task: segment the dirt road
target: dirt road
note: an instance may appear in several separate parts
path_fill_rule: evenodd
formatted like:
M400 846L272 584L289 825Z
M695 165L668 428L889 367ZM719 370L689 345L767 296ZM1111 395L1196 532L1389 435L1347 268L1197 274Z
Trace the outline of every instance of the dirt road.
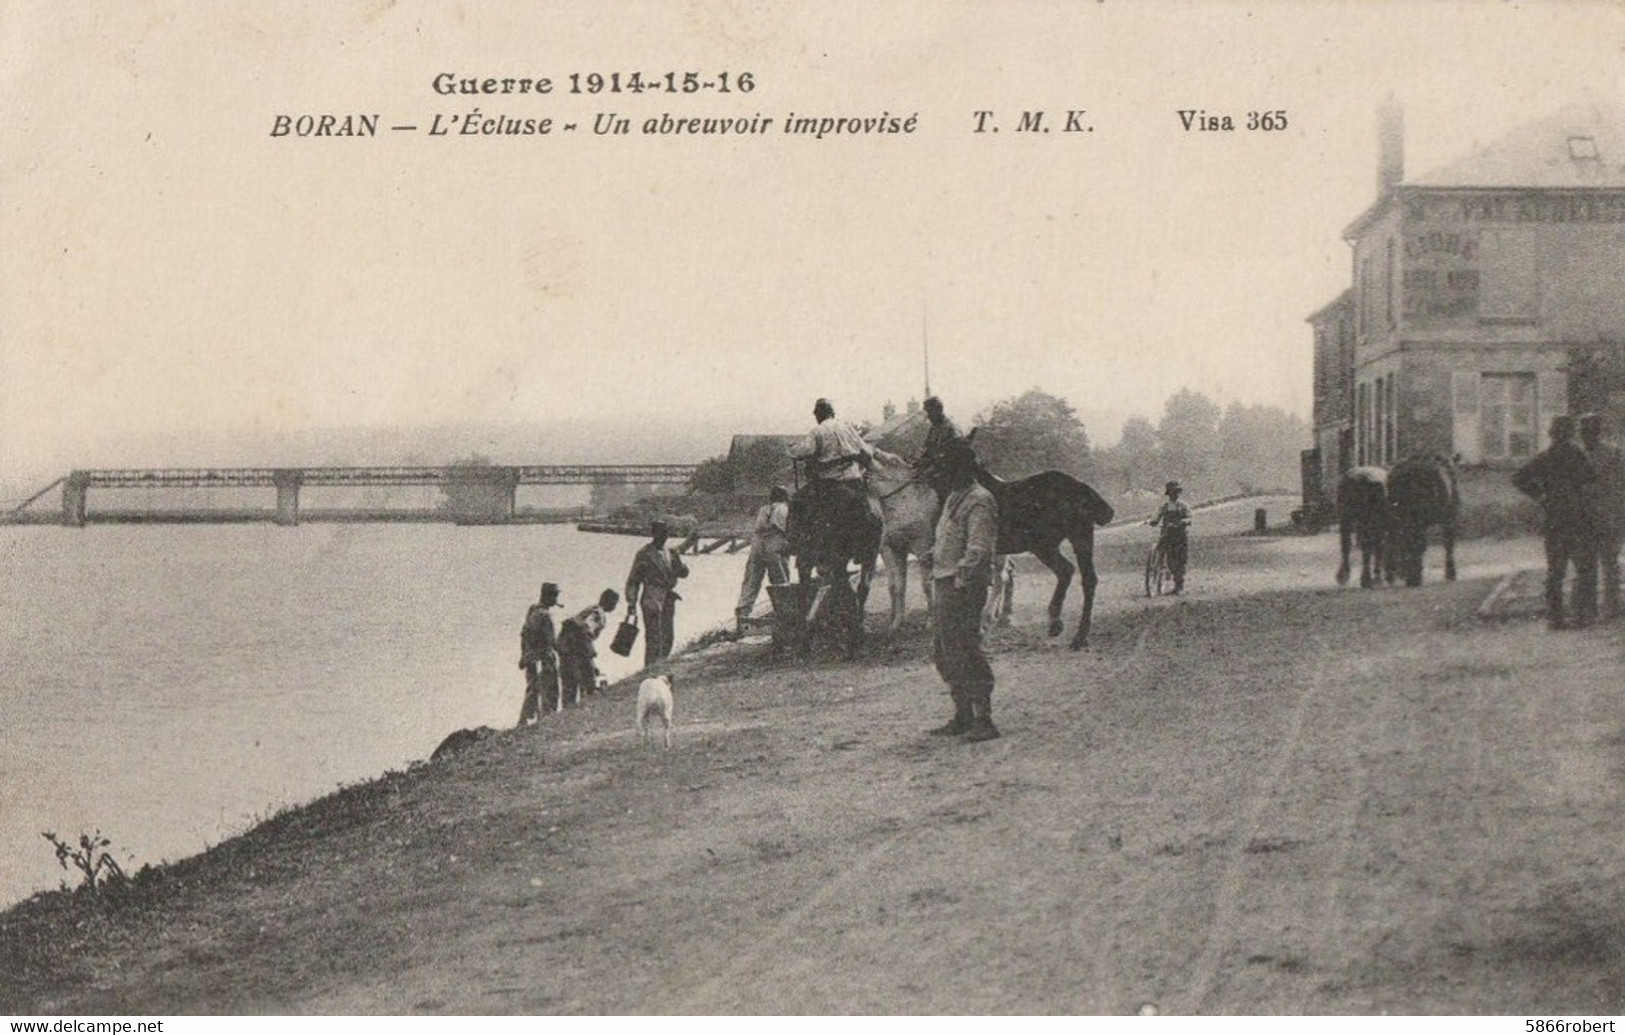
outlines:
M1463 582L1370 592L1331 588L1334 538L1206 538L1194 546L1190 597L1147 601L1128 585L1145 540L1127 532L1104 534L1101 606L1091 649L1073 654L1038 631L1044 578L1022 575L1015 628L993 634L998 740L977 746L923 735L950 712L920 632L873 644L864 662L766 666L763 642L717 650L678 665L679 741L671 752L635 746L627 692L291 814L172 872L78 929L86 908L33 902L0 921L0 1012L643 1013L1363 1013L1619 1014L1625 1007L1625 921L1619 899L1625 746L1620 627L1552 635L1536 620L1486 624L1474 614L1498 573L1529 565L1538 543L1473 543L1462 549Z

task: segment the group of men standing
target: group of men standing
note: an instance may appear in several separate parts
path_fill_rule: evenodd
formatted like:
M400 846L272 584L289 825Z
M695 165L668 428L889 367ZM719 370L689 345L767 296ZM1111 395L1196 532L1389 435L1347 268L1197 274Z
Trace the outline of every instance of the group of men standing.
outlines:
M1550 422L1550 446L1515 472L1512 485L1541 504L1547 566L1545 588L1548 622L1552 629L1587 627L1598 619L1599 569L1601 574L1602 616L1606 621L1619 618L1620 581L1619 556L1625 532L1625 460L1619 450L1602 442L1603 420L1598 414L1585 414L1577 419L1561 415ZM1570 565L1575 571L1572 606L1565 609L1564 585Z
M930 732L979 742L1000 736L990 717L994 677L982 646L981 616L993 578L997 535L997 505L991 493L977 483L975 454L945 412L942 401L933 395L923 406L929 425L924 448L915 463L916 475L935 490L942 506L935 534L932 605L934 661L955 705L952 719ZM520 725L536 721L541 713L577 703L599 686L595 641L622 598L612 590L604 590L598 603L565 620L556 632L552 612L559 605L560 587L551 582L543 584L539 602L529 609L521 633L521 667L527 678ZM668 547L669 528L658 520L651 525L651 540L635 555L624 591L628 624L641 612L647 666L671 654L678 583L689 571L677 553ZM831 402L820 398L814 406L815 427L804 439L789 446L790 457L806 462L813 492L860 491L862 478L878 453L850 424L837 418ZM741 634L765 579L774 584L788 583L789 492L777 486L757 513L735 620Z
M619 602L619 595L612 589L603 590L598 602L568 618L556 628L552 612L560 603L560 586L551 582L543 582L539 601L528 609L521 631L521 653L519 665L525 676L526 688L519 721L520 726L537 721L542 713L561 710L566 703L579 704L584 696L598 689L601 678L596 665L596 639Z
M596 642L623 597L613 589L603 590L597 602L555 625L553 610L560 606L560 586L544 581L538 602L529 608L521 630L520 668L525 674L526 688L518 724L536 722L542 713L562 710L567 704L576 705L602 685L604 679L597 665ZM635 616L641 613L646 666L668 656L673 648L677 581L688 575L688 569L676 552L668 547L669 527L658 520L651 525L651 540L636 552L625 588L626 624L636 624Z

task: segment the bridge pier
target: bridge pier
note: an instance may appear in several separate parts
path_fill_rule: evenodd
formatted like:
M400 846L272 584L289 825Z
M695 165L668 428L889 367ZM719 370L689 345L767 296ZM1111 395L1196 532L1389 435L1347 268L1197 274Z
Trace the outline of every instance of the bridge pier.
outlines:
M62 508L62 524L71 527L83 527L86 522L86 512L90 477L82 471L74 471L63 481Z
M295 469L277 469L272 476L277 495L275 523L284 526L295 526L299 524L299 498L303 477L303 471Z

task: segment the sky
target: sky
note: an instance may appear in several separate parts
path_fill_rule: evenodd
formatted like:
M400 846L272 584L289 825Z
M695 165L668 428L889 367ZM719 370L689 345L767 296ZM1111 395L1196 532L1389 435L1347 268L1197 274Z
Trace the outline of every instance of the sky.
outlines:
M630 439L691 422L758 432L804 428L817 395L858 418L922 393L928 341L931 387L960 419L1034 386L1068 398L1104 444L1131 413L1153 418L1180 388L1309 416L1311 337L1305 318L1349 285L1349 250L1340 233L1376 197L1376 110L1390 96L1405 109L1407 173L1420 175L1565 104L1620 99L1625 77L1625 4L1614 2L1219 2L745 3L599 3L264 2L252 4L0 1L0 413L0 480L113 464L157 466L228 460L232 442L307 444L321 429L578 421ZM651 116L788 116L918 116L914 134L670 139L635 132ZM570 95L570 72L751 72L751 93ZM425 127L479 107L481 114L556 120L544 137L429 137ZM273 137L278 115L378 113L384 128L372 139ZM552 77L549 95L440 96L431 82L447 71L458 77ZM1286 111L1285 131L1185 131L1177 111ZM592 135L596 114L630 117L632 135ZM1043 110L1050 133L1015 132L1025 110ZM1000 133L975 133L976 111L993 111ZM1062 133L1069 108L1092 132Z

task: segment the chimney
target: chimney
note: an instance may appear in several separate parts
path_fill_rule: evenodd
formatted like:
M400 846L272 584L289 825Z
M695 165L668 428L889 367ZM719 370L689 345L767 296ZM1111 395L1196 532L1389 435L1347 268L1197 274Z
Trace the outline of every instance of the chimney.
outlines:
M1378 114L1378 140L1379 154L1378 185L1380 194L1385 194L1399 186L1404 180L1404 127L1403 110L1397 101L1390 97L1380 106Z

